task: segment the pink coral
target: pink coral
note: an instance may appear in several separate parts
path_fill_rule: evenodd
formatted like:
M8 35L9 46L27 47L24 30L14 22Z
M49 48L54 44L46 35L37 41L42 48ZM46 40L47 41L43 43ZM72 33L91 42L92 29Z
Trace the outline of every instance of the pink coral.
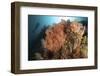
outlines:
M52 51L56 51L61 50L59 49L63 46L65 39L64 26L65 25L63 25L59 23L60 24L54 25L56 26L50 27L46 32L46 36L44 45L46 49L47 47L48 49L48 50Z

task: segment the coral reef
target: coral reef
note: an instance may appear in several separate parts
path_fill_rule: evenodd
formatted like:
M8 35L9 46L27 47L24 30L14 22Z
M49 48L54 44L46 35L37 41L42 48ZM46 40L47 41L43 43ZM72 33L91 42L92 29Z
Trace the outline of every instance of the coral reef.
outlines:
M34 54L36 55L34 56L38 58L36 59L67 59L82 58L87 58L88 56L87 57L88 52L87 45L88 45L87 41L87 37L88 36L84 35L86 27L82 25L83 24L76 21L71 22L69 21L61 20L61 22L53 25L53 26L47 28L47 30L45 32L45 36L43 40L43 53L39 54L41 53L37 54L39 53Z

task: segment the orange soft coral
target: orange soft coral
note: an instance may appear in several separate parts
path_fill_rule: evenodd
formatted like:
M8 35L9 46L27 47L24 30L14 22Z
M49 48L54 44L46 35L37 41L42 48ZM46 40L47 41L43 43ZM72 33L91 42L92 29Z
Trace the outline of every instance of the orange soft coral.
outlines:
M54 26L49 28L46 32L46 36L44 44L44 47L51 51L56 51L61 50L59 49L63 46L65 39L64 26L64 25L60 23L56 25L54 25Z

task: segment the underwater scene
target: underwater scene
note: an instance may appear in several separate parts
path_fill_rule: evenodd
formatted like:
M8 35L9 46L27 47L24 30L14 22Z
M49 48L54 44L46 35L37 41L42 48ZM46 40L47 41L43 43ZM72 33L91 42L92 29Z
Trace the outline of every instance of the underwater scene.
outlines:
M84 58L88 58L88 17L74 16L63 16L47 15L28 15L28 59L29 61L34 60L44 60L67 59L75 59Z

